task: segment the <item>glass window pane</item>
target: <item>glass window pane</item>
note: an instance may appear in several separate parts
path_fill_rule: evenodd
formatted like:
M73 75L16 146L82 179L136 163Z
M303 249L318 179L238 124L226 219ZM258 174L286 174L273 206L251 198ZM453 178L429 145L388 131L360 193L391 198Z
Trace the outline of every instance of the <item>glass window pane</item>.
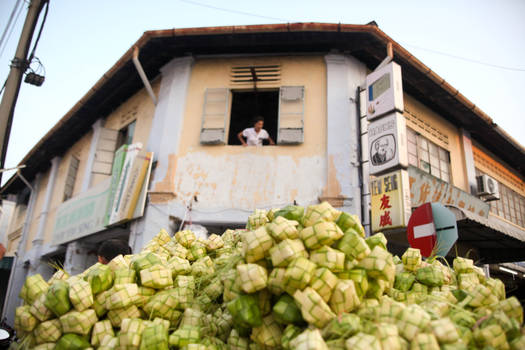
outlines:
M427 162L423 160L421 160L420 163L420 168L425 171L429 173L430 173L430 164Z
M428 163L429 161L429 156L428 151L420 150L419 154L419 158L424 161Z
M439 155L440 159L448 161L448 151L447 151L444 149L440 147L439 150Z
M439 178L440 176L440 172L439 168L432 166L431 167L431 174Z
M440 168L439 167L439 158L438 160L437 156L431 155L430 158L430 164L434 167Z
M419 141L420 147L423 151L424 150L428 151L428 144L427 140L422 137L419 137Z
M416 167L418 166L417 157L411 154L408 155L408 160L409 164Z
M438 156L438 146L437 146L431 142L428 142L429 146L430 154L433 155Z

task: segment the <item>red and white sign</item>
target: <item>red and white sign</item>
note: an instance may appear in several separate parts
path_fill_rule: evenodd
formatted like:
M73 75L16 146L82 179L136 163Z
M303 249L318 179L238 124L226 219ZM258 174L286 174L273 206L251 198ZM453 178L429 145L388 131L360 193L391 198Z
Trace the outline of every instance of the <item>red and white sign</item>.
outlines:
M416 209L412 214L409 220L407 228L407 235L408 241L411 247L420 249L422 256L429 257L436 244L437 238L436 228L434 222L431 203L425 203Z

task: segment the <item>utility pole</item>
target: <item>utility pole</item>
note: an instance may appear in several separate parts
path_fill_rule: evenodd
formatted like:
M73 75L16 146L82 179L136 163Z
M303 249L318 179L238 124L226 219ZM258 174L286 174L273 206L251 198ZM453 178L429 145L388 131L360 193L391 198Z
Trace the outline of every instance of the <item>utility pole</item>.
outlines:
M31 0L29 6L28 11L16 51L14 59L12 60L10 72L7 79L4 92L0 104L0 169L3 169L5 160L15 106L18 96L23 75L27 68L29 63L27 59L28 52L30 47L33 35L40 13L43 7L49 0ZM0 172L0 182L2 174Z

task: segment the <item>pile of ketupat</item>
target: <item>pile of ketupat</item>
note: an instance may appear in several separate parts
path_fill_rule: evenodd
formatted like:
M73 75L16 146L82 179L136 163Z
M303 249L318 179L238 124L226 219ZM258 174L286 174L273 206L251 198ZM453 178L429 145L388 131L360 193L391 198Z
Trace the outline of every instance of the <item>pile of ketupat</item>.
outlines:
M525 349L522 308L516 297L506 298L503 282L486 277L472 260L458 257L453 261L453 269L435 259L423 261L419 250L409 248L400 259L386 251L386 238L380 233L365 239L363 229L356 216L341 212L324 202L310 207L289 206L279 210L256 210L249 218L246 230L228 230L221 236L213 234L206 240L197 239L191 231L179 231L172 237L162 230L139 254L115 257L108 265L95 264L78 276L70 276L60 270L47 282L39 275L30 276L19 294L26 304L16 309L16 329L24 347L36 349L199 349L316 349L392 350L401 349Z

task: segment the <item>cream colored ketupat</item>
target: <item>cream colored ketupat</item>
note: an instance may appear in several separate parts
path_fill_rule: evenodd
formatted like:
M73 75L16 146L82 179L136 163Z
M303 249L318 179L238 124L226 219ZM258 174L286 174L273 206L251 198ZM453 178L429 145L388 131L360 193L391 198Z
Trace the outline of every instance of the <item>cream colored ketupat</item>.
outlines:
M418 249L409 248L400 259L386 250L386 237L380 233L365 239L363 229L356 216L336 210L326 202L306 207L290 206L277 210L257 210L248 218L247 230L227 230L221 235L213 234L207 239L199 239L189 230L177 232L172 238L164 229L137 254L117 257L107 265L95 264L75 277L59 270L47 283L40 275L29 276L20 294L25 304L16 310L15 325L25 347L31 349L76 349L125 350L174 349L366 349L388 350L423 349L523 349L525 342L522 307L514 296L507 299L502 281L486 277L472 260L458 257L454 260L453 269L435 259L423 259Z

